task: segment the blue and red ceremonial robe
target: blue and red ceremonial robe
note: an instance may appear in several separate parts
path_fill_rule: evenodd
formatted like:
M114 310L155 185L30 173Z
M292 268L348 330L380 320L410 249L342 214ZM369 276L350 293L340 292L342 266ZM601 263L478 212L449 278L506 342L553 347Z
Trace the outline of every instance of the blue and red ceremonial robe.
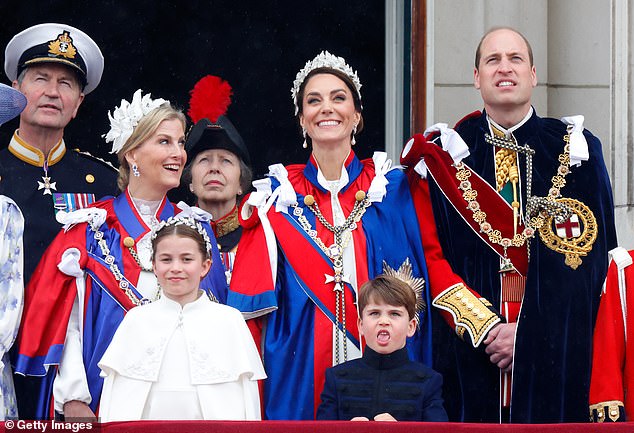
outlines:
M122 289L95 238L96 233L87 222L82 222L65 231L61 231L46 251L25 291L25 304L22 322L18 337L18 352L15 369L18 374L37 376L47 376L39 398L37 416L42 419L52 416L51 394L56 368L62 358L69 320L74 301L78 294L78 278L63 273L57 268L64 254L74 249L79 252L79 267L85 282L83 301L83 359L87 381L92 399L90 406L93 411L97 411L103 382L97 363L101 358L126 312L135 305ZM122 241L130 236L136 243L150 231L136 210L129 195L125 192L114 198L98 202L94 206L106 210L106 220L99 228L117 267L137 299L143 298L136 288L142 269ZM213 249L212 256L214 264L210 272L201 284L201 288L211 292L223 303L226 299L226 285L223 269L211 227L206 223ZM156 215L158 220L165 220L181 211L165 198Z
M267 375L263 391L263 411L266 419L313 419L325 379L325 370L333 365L333 326L343 329L343 313L337 321L334 284L324 277L334 275L333 263L299 221L298 214L302 213L325 246L334 244L333 233L322 225L304 202L304 197L312 195L326 220L333 222L333 212L330 192L319 184L317 162L312 156L306 165L274 166L268 180L254 182L258 188L259 202L250 217L246 216L247 206L243 206L241 218L244 227L227 302L255 320L248 320L255 339L261 350ZM351 152L344 165L349 181L337 195L345 217L354 209L356 192L365 191L372 202L351 232L354 249L354 269L345 269L344 273L352 275L356 285L345 283L345 330L349 345L354 345L356 353L360 353L363 344L357 329L357 290L363 283L383 272L384 264L398 270L409 258L414 277L427 278L425 263L415 211L405 176L400 170L391 168L383 153L377 152L372 160L361 161ZM431 340L429 308L421 316L420 330L407 342L411 359L429 364L431 360ZM429 307L428 290L424 289L423 298Z

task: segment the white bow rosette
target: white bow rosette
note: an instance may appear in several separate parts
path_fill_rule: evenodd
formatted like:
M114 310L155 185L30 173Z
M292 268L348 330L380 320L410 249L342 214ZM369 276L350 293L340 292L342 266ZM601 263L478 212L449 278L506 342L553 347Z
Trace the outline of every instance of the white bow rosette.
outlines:
M401 166L393 166L391 160L387 158L387 153L378 151L374 153L372 158L375 166L375 176L373 179L367 192L368 200L373 203L376 202L382 202L383 197L388 193L386 187L389 183L386 177L386 174L393 169L396 169Z
M584 128L583 124L584 120L584 115L576 115L574 116L568 116L560 118L562 122L567 125L570 137L570 166L579 166L583 161L587 161L589 158L589 154L588 145L584 135L583 134Z
M181 211L177 216L181 217L185 217L192 218L197 221L202 222L208 222L212 220L212 215L208 212L196 206L188 206L185 202L181 201L176 205Z
M106 221L107 211L100 208L90 207L76 210L71 212L59 211L56 215L56 220L62 225L65 232L77 224L85 222L89 223L94 228L98 228Z
M142 95L142 90L138 89L134 94L131 103L122 98L120 107L116 107L112 113L108 112L111 129L101 138L105 138L106 143L112 142L112 149L110 153L115 154L119 152L132 133L134 129L142 118L153 110L165 103L170 102L162 98L152 99L150 94Z
M467 145L459 134L453 129L448 127L448 124L444 123L436 123L424 131L423 135L426 136L434 132L439 132L442 148L450 155L456 165L458 163L470 155L470 153ZM415 167L414 169L423 179L427 179L427 166L422 158ZM411 138L406 144L402 153L403 158L409 152L414 144L414 138Z

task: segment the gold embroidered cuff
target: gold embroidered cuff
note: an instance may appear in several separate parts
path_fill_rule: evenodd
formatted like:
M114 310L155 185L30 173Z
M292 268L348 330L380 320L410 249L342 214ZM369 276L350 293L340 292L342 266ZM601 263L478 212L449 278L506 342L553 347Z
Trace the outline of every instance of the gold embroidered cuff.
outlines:
M452 314L456 327L456 333L464 340L464 331L467 331L474 347L478 347L488 332L493 326L501 321L497 314L488 308L492 305L485 298L478 298L461 283L459 283L450 287L438 295L432 302L433 305Z
M594 404L589 406L590 422L596 422L601 423L609 419L613 422L622 421L626 420L620 415L624 413L624 404L620 401L614 400L612 401L607 401Z
M492 304L485 298L479 298L482 303L487 307L492 307Z

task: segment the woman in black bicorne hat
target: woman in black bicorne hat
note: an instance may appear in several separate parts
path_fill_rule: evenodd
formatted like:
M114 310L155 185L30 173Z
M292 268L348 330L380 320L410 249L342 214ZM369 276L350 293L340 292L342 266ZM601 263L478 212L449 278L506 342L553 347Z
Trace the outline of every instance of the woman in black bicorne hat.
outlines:
M197 206L211 213L213 227L226 271L227 281L229 283L238 245L242 232L238 219L238 204L240 199L249 189L252 177L248 150L237 130L225 115L227 108L231 102L230 98L232 90L229 84L218 77L209 75L200 79L191 92L189 115L195 124L188 135L186 146L189 162L183 175L183 182L196 197Z

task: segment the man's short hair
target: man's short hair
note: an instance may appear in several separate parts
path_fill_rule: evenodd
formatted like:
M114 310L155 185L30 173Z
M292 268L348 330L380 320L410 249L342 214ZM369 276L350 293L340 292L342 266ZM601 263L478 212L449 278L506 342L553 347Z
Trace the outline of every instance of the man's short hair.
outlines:
M490 29L484 34L480 40L476 50L475 57L475 68L479 70L479 63L481 59L481 47L484 40L487 36L496 31L501 30L509 30L516 33L523 39L527 47L529 58L531 68L534 64L534 60L532 48L528 40L522 33L515 29L511 27L505 26L498 26Z

